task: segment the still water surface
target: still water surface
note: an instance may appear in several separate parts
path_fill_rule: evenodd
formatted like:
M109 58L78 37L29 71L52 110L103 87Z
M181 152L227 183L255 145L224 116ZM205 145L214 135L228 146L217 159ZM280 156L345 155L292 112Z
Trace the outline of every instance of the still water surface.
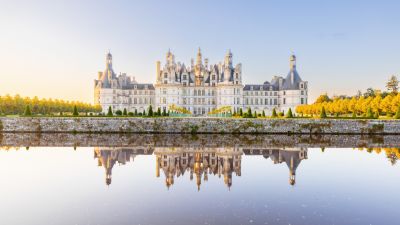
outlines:
M129 137L115 136L32 136L10 135L3 137L0 153L0 224L202 224L381 224L399 224L400 189L399 166L396 161L400 154L396 136L387 141L386 137L372 138L342 136L317 138L311 141L311 137L292 137L284 136L262 137L200 136L192 137L175 135L162 137L141 135Z

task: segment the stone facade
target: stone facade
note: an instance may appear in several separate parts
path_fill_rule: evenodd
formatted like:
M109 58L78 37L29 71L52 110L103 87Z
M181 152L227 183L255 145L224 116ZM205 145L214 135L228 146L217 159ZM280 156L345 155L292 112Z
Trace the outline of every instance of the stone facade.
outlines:
M258 133L305 134L400 134L400 120L358 120L347 119L343 120L337 119L249 119L197 118L109 118L101 117L95 118L91 117L73 118L34 118L0 118L1 132L77 132L100 133L247 133L251 134Z
M301 79L296 68L296 58L293 54L290 58L290 71L286 77L274 76L271 82L266 81L262 84L254 84L242 85L242 64L233 65L233 54L229 49L222 63L210 64L208 58L204 59L199 48L196 60L192 59L190 65L175 61L175 55L169 50L166 55L166 63L162 67L160 61L156 61L156 84L139 84L132 78L123 73L117 76L113 70L112 63L112 56L109 52L106 57L106 68L104 72L99 72L94 87L94 103L102 106L104 114L110 106L114 111L126 109L131 112L143 112L151 105L154 110L158 108L167 111L172 104L186 109L196 116L200 115L204 116L213 110L226 106L230 107L232 112L238 112L241 108L244 112L248 108L261 114L263 110L266 115L271 115L273 109L284 112L290 108L294 110L299 104L307 104L308 98L308 82Z

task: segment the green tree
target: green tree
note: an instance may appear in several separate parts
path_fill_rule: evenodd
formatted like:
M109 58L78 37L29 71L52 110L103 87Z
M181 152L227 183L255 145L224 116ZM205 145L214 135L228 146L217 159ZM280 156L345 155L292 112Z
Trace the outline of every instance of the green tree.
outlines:
M158 107L157 112L157 116L162 116L161 109L162 108Z
M25 111L24 112L24 116L31 116L32 115L31 110L29 105L26 105Z
M272 115L272 116L270 117L275 118L278 116L275 108L273 108Z
M135 109L134 112L134 116L137 116L138 114L137 109Z
M167 116L167 113L165 108L163 108L162 115L163 116Z
M290 107L286 115L286 118L293 118L293 114L291 109Z
M247 117L252 117L252 111L250 107L247 109Z
M257 118L257 112L255 110L254 113L253 118ZM250 113L250 115L251 115L251 114Z
M366 117L369 118L374 118L374 117L371 107L368 107Z
M128 115L127 109L125 107L123 110L123 115L126 116Z
M400 119L400 106L399 106L396 113L394 118L396 119Z
M74 105L73 112L73 116L78 116L79 114L78 110L76 105Z
M379 111L375 111L374 118L377 119L379 118Z
M263 109L262 113L262 117L265 117L265 111Z
M109 117L113 116L113 114L111 106L109 106L107 114L107 116L111 116Z
M239 110L239 114L242 118L243 114L243 111L241 107Z
M320 115L320 118L326 118L327 117L325 108L323 105L322 107Z
M148 116L150 117L154 116L153 115L152 105L150 105L148 109Z

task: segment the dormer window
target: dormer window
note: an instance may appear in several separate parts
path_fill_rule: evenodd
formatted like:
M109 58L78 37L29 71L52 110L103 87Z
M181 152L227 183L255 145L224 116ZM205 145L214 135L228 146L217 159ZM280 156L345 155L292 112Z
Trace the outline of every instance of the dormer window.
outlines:
M187 78L187 76L185 75L183 75L183 80L186 80Z
M214 75L212 75L212 80L215 80L216 78L216 76Z
M251 85L250 90L253 90L253 86L252 87Z
M147 89L148 89L148 85L145 85L144 88Z
M300 85L301 90L302 89L304 88L304 84L302 82Z
M134 89L137 89L137 85L134 85Z
M168 74L166 73L164 73L164 78L167 78L168 76Z

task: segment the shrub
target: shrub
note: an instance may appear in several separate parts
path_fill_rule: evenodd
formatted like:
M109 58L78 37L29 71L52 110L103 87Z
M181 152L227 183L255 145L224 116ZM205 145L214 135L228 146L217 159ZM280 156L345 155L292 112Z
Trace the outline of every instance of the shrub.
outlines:
M128 112L128 116L134 116L134 113L132 112Z
M352 118L356 118L357 116L355 111L353 111L352 116Z
M327 117L326 113L325 108L323 105L322 107L320 115L320 118L326 118Z
M107 114L107 116L113 116L113 114L111 106L109 106Z
M165 108L163 108L162 115L163 116L167 116L167 113Z
M118 116L122 116L122 111L120 110L118 110L114 113Z
M290 107L285 117L288 118L293 118L293 114L291 109Z
M138 114L137 109L134 110L134 115L137 116Z
M265 111L263 109L261 116L264 117L265 117Z
M277 117L276 109L274 108L273 107L272 116L270 117L275 118Z
M160 106L159 108L158 106L157 112L157 116L161 116L162 115L161 110Z
M32 115L31 110L29 105L26 105L25 111L24 112L24 116L31 116Z
M379 118L379 111L376 111L374 115L374 118L377 119Z
M278 115L279 117L283 117L284 116L284 112L279 112Z
M239 110L239 115L242 116L243 116L243 111L241 107Z
M396 119L400 119L400 106L399 106L396 113L394 117Z
M73 111L73 116L78 116L79 115L78 110L75 104Z
M374 117L371 107L368 107L366 117L369 118L374 118Z
M151 117L153 116L153 112L151 104L148 109L148 116Z
M124 116L127 116L128 115L127 110L128 109L124 108L123 113Z
M252 112L251 108L248 108L247 111L247 116L250 117L252 116Z

